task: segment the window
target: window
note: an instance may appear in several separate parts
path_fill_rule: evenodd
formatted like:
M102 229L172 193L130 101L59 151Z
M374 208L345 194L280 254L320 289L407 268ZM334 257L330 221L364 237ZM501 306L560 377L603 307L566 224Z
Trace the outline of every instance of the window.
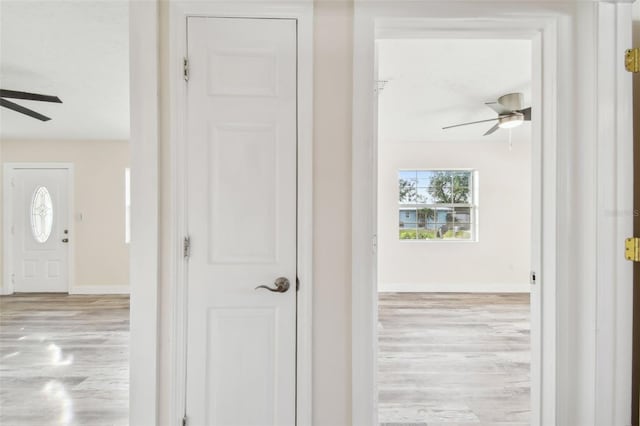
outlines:
M39 243L45 243L49 238L51 234L53 225L53 206L50 194L46 187L42 186L38 186L34 192L31 205L31 222L32 234L35 240Z
M130 169L126 167L125 172L125 243L130 243L131 235L131 207L130 184Z
M477 209L474 192L474 172L470 170L403 170L398 173L399 195L399 238L403 240L450 240L475 241L477 232L475 228Z

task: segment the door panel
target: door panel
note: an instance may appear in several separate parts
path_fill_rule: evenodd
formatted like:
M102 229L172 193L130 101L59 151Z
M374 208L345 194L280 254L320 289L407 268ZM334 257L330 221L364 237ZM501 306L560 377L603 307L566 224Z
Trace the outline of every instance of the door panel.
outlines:
M209 208L211 263L273 263L277 261L276 233L278 226L277 221L277 172L278 164L276 130L274 126L258 124L232 125L226 124L212 126L209 148L209 183L212 196Z
M187 86L187 224L192 241L188 270L187 415L193 425L258 426L295 424L296 312L296 158L297 140L296 117L296 25L295 20L215 18L193 17L188 20L188 50L190 77ZM272 286L277 277L285 277L292 283L290 291L280 293L255 288L260 285Z
M247 307L234 309L218 308L210 308L208 314L208 351L211 355L211 361L206 370L208 372L207 383L213 388L207 390L208 399L207 407L213 410L208 424L222 425L245 424L259 425L275 423L274 412L279 396L275 392L277 379L276 360L278 355L275 345L278 336L276 320L278 316L276 308ZM242 414L238 413L239 401L235 400L240 396L245 400L254 402L245 407ZM243 418L241 423L237 422L239 417Z
M11 218L12 246L12 270L15 292L68 292L68 244L62 241L69 238L68 231L68 183L69 173L67 169L15 169L12 175L12 214Z

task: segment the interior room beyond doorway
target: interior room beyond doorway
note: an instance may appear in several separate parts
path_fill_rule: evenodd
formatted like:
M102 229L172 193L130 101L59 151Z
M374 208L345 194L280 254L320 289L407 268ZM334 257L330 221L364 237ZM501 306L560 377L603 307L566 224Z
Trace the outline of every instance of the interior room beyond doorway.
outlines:
M531 397L530 280L532 257L532 163L531 112L532 48L529 40L463 39L393 39L377 41L378 79L378 371L379 420L381 424L502 423L530 424Z

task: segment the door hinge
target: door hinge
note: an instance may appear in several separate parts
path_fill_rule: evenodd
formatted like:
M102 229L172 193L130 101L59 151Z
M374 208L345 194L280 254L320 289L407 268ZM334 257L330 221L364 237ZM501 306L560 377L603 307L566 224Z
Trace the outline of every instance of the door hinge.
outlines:
M378 242L377 241L377 234L374 234L372 238L372 250L374 254L377 253Z
M625 259L635 262L640 262L640 237L634 237L632 238L627 238L625 241Z
M190 81L189 80L189 61L186 57L184 58L183 59L183 77L186 82Z
M185 236L183 242L183 256L186 260L187 259L190 257L191 253L191 247L190 236Z
M15 284L15 273L12 273L11 276L11 283L14 284Z
M640 72L640 48L632 48L625 51L625 69L629 72L636 73Z
M296 291L299 291L300 287L300 282L298 277L296 275Z
M187 426L187 417L185 414L182 419L182 426Z
M531 285L535 285L536 283L536 273L535 271L531 271L530 276L530 283Z

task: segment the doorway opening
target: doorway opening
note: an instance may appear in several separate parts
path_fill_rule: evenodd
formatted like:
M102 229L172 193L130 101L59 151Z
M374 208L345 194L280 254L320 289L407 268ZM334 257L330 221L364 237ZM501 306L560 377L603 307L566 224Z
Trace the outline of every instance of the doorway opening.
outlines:
M129 364L130 222L129 171L131 167L129 88L129 2L34 2L7 1L0 4L2 99L0 118L0 150L2 201L0 288L0 382L10 384L12 392L0 395L0 424L129 424Z
M531 381L538 369L534 354L540 350L534 320L539 298L533 288L538 261L540 205L534 203L537 168L536 159L537 142L533 139L531 122L535 73L531 39L441 38L385 38L376 40L377 116L377 362L378 418L379 424L416 424L508 421L525 424L532 424L532 411L537 403L538 383Z

